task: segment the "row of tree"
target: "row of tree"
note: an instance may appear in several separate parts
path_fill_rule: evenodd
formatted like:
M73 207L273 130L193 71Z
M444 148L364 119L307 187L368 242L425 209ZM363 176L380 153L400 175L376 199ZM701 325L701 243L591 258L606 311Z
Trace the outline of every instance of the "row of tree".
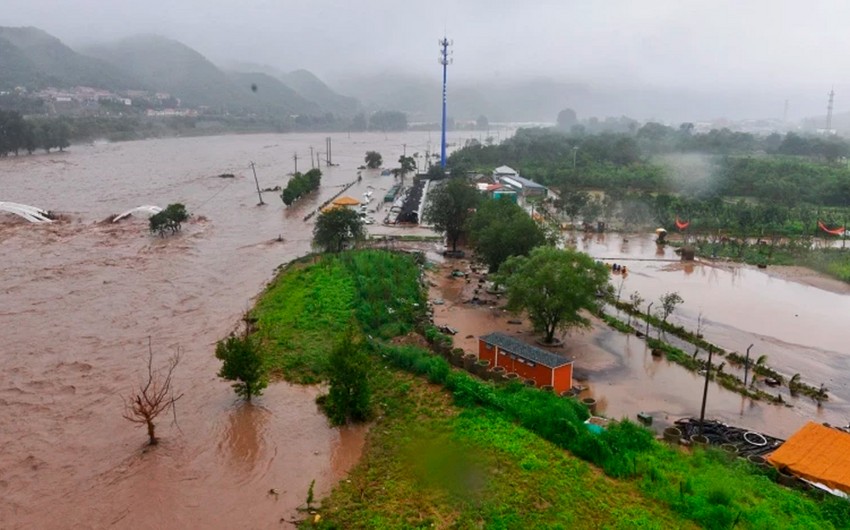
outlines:
M47 152L55 148L62 150L70 145L69 139L71 131L69 123L64 119L50 120L30 120L23 118L18 112L8 112L0 110L0 157L7 156L13 152L16 156L22 151L32 154L38 149L43 149Z
M816 146L829 144L847 147L845 140L833 138L805 138L791 133L779 138L775 154L727 155L659 154L664 150L659 148L670 134L667 127L656 124L646 124L634 135L606 133L594 135L576 136L545 129L522 129L513 137L498 145L483 145L475 141L450 155L449 165L455 173L476 169L485 171L502 164L509 164L527 177L550 186L567 190L599 190L613 193L626 190L659 193L677 193L702 197L722 196L747 197L788 205L804 202L824 206L850 206L850 170L844 165L829 162L830 158L818 153ZM716 130L701 136L677 130L676 134L702 143L727 134ZM735 140L732 132L731 142L745 151L746 140Z
M281 194L281 198L285 205L289 206L300 197L317 189L320 185L322 173L318 168L313 168L305 173L295 172L292 177L284 189Z

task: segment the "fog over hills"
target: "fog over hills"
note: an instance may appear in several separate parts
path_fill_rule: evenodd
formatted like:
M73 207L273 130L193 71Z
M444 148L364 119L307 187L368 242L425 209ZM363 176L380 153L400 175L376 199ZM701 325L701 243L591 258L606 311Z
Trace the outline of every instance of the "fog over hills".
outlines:
M180 49L161 66L102 50L103 46L139 34L158 34L196 52L191 73L223 84L202 95L189 79L165 79L188 100L215 105L227 100L243 107L257 103L224 72L264 73L278 80L326 112L341 115L385 109L409 111L411 121L433 122L440 118L441 77L436 40L444 34L455 41L448 76L449 115L459 121L485 115L492 121L552 121L562 107L574 108L581 118L627 115L640 120L658 119L667 122L756 119L798 121L806 117L825 115L828 91L835 88L835 115L850 110L850 57L843 53L850 43L843 21L850 17L850 4L836 0L802 3L791 0L698 0L686 2L613 0L606 2L517 2L471 0L460 3L443 0L419 3L373 0L351 3L322 0L304 3L245 0L238 5L187 0L147 0L144 9L129 9L122 3L81 0L71 9L58 9L52 0L10 0L4 4L2 24L40 27L75 50L101 49L97 55L113 62L107 72L102 62L62 60L51 69L37 57L36 49L0 40L0 67L29 83L41 85L77 78L90 84L95 70L113 86L127 85L114 66L124 68L140 83L150 83L155 68L177 67L192 54ZM260 69L232 68L235 63L270 66ZM280 108L304 108L295 101L282 103ZM201 57L222 72L201 66Z

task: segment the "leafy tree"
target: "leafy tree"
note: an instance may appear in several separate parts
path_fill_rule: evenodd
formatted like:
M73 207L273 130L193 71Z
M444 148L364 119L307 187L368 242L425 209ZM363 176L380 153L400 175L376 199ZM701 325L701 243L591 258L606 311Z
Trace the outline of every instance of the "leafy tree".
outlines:
M576 218L581 212L586 203L587 204L591 197L587 192L572 189L568 190L565 190L561 193L559 206L564 213L569 219L571 223L574 223Z
M342 207L333 207L320 213L313 231L313 242L314 246L321 248L326 252L341 252L349 241L360 241L365 238L364 224L358 213L348 208Z
M665 323L668 318L674 311L677 306L683 303L683 300L677 292L664 293L660 298L662 309L662 319Z
M281 198L285 205L289 206L300 197L318 188L321 182L322 172L317 168L313 168L305 173L295 172L285 188L281 194Z
M598 306L596 294L606 288L609 275L608 270L586 254L570 249L563 250L552 247L538 247L531 251L529 257L519 256L511 257L500 267L499 274L507 289L508 302L507 307L512 311L526 311L536 330L543 332L545 342L552 343L556 329L566 330L572 327L589 325L589 321L579 313L582 309L593 310Z
M368 420L371 415L371 391L369 381L369 370L372 362L365 349L365 344L356 328L352 323L348 328L343 336L333 349L330 355L329 393L325 402L325 408L331 422L337 426L351 421L360 422Z
M546 236L540 225L529 216L527 212L507 198L496 200L484 200L467 225L471 245L477 254L488 266L491 272L496 272L505 260L512 256L527 255L533 248L546 244Z
M215 357L223 362L218 376L230 381L235 381L232 385L237 395L250 402L252 397L261 395L268 383L268 379L261 355L254 341L248 337L237 337L232 335L216 345Z
M149 222L149 226L151 233L157 232L160 236L165 236L167 230L173 234L180 231L183 222L187 220L189 216L184 205L180 203L168 204L166 208L150 217Z
M431 191L428 195L428 202L423 213L423 219L432 225L436 231L445 233L448 242L451 246L453 251L457 251L457 242L465 227L467 220L471 217L471 213L479 203L481 198L477 190L463 178L451 178Z
M410 156L406 156L402 155L399 159L399 163L400 167L393 170L394 174L401 177L403 182L404 177L407 173L416 170L416 163L414 158Z
M375 151L367 151L364 160L368 168L373 169L379 168L383 162L382 157L380 153Z
M559 129L568 130L572 127L578 123L576 112L572 109L567 108L560 111L557 117L557 125Z

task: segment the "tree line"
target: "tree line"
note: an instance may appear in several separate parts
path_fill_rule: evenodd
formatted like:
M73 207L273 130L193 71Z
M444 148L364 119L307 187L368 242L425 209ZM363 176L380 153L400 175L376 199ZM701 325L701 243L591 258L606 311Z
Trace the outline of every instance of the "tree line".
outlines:
M506 164L520 171L523 176L557 189L670 193L706 198L717 196L749 197L790 206L802 202L816 205L840 207L850 206L850 168L840 162L850 151L850 144L838 137L806 137L791 133L761 137L725 129L696 134L687 123L677 129L649 122L632 133L575 134L552 129L522 129L513 137L497 145L484 145L474 140L450 156L449 165L456 174L472 170L489 171L494 167Z
M299 198L304 195L318 188L320 184L322 174L319 169L315 168L303 173L295 172L285 188L282 192L281 197L285 205L289 206Z
M68 122L63 119L48 119L32 120L26 119L19 113L12 111L0 111L0 158L12 154L18 155L24 150L30 155L38 149L44 149L47 153L52 149L63 150L70 145L69 139L71 130Z

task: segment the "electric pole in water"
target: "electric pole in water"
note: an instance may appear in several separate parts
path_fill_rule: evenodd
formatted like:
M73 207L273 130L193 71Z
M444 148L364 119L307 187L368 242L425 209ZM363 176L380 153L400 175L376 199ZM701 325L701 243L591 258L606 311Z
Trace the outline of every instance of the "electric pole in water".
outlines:
M255 181L256 186L259 199L259 205L263 205L265 204L263 200L259 186L254 162L252 161L250 164L253 174Z
M441 152L441 168L445 169L446 163L446 102L447 98L446 94L447 66L453 62L449 48L453 43L445 37L438 41L440 48L440 54L438 61L442 66L443 79L442 88L442 129Z
M314 149L311 145L310 147L311 159L311 169L315 168L314 163Z
M298 173L298 168L297 164L298 160L298 156L297 153L294 153L293 157L294 161L294 167L295 165L294 173Z
M713 349L709 344L708 351L708 361L706 367L705 381L700 414L699 434L703 436L704 420L706 403L711 369L711 365L712 353Z

